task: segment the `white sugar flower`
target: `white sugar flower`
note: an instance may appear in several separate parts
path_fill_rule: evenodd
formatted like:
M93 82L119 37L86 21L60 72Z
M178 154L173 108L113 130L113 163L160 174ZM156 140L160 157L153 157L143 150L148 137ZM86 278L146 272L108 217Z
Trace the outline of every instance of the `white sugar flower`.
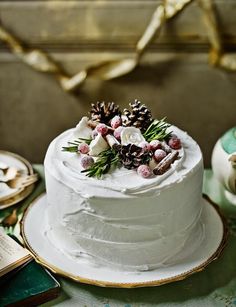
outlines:
M109 146L107 142L104 139L101 134L99 134L94 138L96 139L92 140L89 147L90 147L89 155L93 156L97 156L103 151L109 148Z
M140 129L133 127L127 127L123 129L121 133L121 144L123 145L134 144L138 146L141 142L145 141L145 139L142 134L140 130Z

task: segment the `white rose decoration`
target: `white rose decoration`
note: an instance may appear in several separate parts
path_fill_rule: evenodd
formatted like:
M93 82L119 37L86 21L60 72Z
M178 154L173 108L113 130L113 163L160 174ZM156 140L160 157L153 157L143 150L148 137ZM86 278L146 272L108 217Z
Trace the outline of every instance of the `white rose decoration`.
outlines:
M141 133L141 132L138 128L132 127L127 127L123 129L121 133L121 144L123 145L134 144L138 146L141 142L145 141L145 139Z

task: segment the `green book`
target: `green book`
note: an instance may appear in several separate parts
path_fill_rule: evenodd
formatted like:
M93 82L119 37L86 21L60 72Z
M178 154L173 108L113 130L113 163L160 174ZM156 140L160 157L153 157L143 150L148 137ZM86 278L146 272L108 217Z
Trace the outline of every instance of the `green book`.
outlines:
M6 275L1 278L0 306L37 306L44 303L56 298L59 294L60 286L56 279L46 270L41 266L33 260L23 266L20 270L17 268L17 272L10 272L11 276Z
M45 303L59 296L60 289L60 285L56 279L45 269L34 260L33 259L17 268L4 275L0 279L0 307L5 306L37 306L41 304ZM18 241L15 237L14 239Z

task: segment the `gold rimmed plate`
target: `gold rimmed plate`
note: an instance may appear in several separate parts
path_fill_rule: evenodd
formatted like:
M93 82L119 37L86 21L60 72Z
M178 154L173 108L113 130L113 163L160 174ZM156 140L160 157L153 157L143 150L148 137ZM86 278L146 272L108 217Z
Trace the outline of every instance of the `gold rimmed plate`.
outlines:
M31 204L25 212L21 224L21 231L25 244L37 261L55 273L73 280L79 282L105 287L133 288L138 287L159 286L164 284L181 280L189 276L194 273L201 271L209 264L220 256L226 244L228 233L226 223L218 208L205 194L202 199L203 205L201 220L204 225L205 231L205 235L203 240L197 250L193 253L174 265L153 270L135 273L135 272L123 272L111 269L93 266L88 263L80 261L75 261L74 259L67 257L61 252L59 248L52 245L45 235L46 225L45 213L47 206L46 194L44 193L34 201Z
M22 175L32 175L34 172L32 165L24 158L14 153L2 150L0 150L0 161L3 162L8 165L16 167L20 171ZM9 198L6 199L2 201L0 201L0 210L10 207L16 204L24 199L32 192L34 188L34 184L33 184L23 189L22 187L16 194L15 194Z

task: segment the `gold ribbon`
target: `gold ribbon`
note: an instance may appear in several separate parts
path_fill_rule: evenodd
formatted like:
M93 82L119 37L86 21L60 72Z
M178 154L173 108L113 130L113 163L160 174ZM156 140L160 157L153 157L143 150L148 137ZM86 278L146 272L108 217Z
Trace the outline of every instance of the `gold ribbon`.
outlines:
M216 16L216 8L212 0L198 0L200 6L203 12L204 19L206 26L209 41L211 45L209 55L209 63L212 65L217 66L226 70L231 71L236 71L236 58L235 54L225 54L224 50Z
M0 24L0 39L7 44L13 53L25 63L38 71L55 75L64 91L73 91L83 84L87 78L91 77L108 80L122 76L127 74L134 70L139 63L142 56L154 38L158 36L162 27L166 21L174 17L186 7L186 6L194 0L164 0L162 4L158 5L147 27L139 41L137 42L134 55L130 58L118 59L100 62L94 65L89 66L72 76L70 76L47 54L41 50L22 47L24 44ZM198 0L200 6L204 14L205 23L207 28L209 41L211 45L210 56L210 63L232 71L236 71L236 58L231 55L224 54L216 19L215 10L212 0Z

